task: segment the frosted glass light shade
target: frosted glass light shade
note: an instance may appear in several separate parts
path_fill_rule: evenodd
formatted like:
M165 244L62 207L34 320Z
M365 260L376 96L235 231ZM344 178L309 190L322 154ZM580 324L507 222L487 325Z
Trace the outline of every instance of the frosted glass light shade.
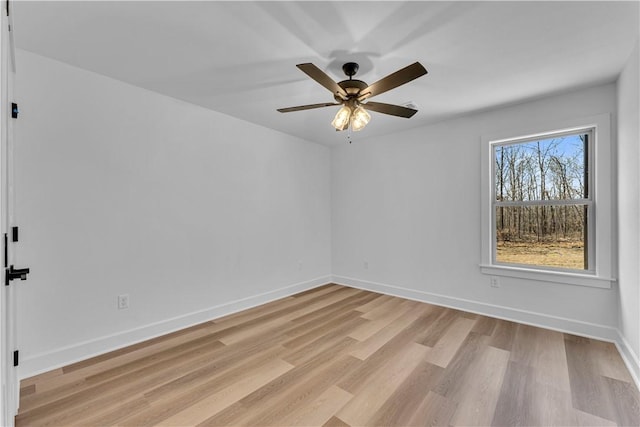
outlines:
M331 124L336 130L340 130L344 129L348 122L350 118L351 112L350 108L345 105L343 105L337 113L334 119Z
M353 113L351 125L353 131L359 131L363 129L367 125L370 120L371 116L365 109L361 107L357 107Z

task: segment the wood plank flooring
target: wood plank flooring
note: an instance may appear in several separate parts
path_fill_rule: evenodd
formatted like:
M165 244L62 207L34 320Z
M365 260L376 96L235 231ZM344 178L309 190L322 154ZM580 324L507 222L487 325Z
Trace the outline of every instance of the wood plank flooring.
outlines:
M367 426L454 425L539 426L607 426L640 424L640 395L613 344L337 285L328 285L23 380L17 426L119 425L124 426Z

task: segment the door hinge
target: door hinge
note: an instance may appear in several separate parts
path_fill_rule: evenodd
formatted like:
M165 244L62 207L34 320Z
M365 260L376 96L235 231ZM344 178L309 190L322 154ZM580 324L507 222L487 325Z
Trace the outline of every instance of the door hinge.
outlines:
M18 117L19 112L18 105L17 103L12 103L11 106L11 115L13 119L17 119Z
M19 351L17 350L16 349L13 353L13 366L15 367L19 365Z
M17 226L13 226L15 227L12 227L12 242L18 242L18 240L19 230Z

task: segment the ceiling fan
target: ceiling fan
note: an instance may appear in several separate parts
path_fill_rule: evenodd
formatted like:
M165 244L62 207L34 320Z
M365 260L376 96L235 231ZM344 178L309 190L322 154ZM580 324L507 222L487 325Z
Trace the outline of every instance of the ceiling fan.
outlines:
M331 124L338 132L350 127L354 131L358 131L364 128L370 120L370 116L367 110L400 117L410 118L418 111L415 109L391 104L368 101L368 99L407 83L428 73L421 63L416 62L385 77L370 85L363 81L351 78L358 72L359 66L356 62L347 62L342 67L343 71L350 78L336 83L333 79L312 63L297 64L298 68L321 85L331 91L336 102L332 103L323 103L284 108L276 110L282 113L342 105Z

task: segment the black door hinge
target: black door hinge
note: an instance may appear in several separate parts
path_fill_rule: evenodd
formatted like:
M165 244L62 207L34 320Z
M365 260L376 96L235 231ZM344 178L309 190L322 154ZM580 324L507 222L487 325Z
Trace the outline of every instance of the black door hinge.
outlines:
M13 353L13 366L15 367L19 365L19 351L17 350L16 349Z
M17 226L13 226L15 227L12 227L12 242L18 242L18 240L19 230Z
M18 117L19 112L17 103L12 103L11 106L11 114L12 118L17 119Z

